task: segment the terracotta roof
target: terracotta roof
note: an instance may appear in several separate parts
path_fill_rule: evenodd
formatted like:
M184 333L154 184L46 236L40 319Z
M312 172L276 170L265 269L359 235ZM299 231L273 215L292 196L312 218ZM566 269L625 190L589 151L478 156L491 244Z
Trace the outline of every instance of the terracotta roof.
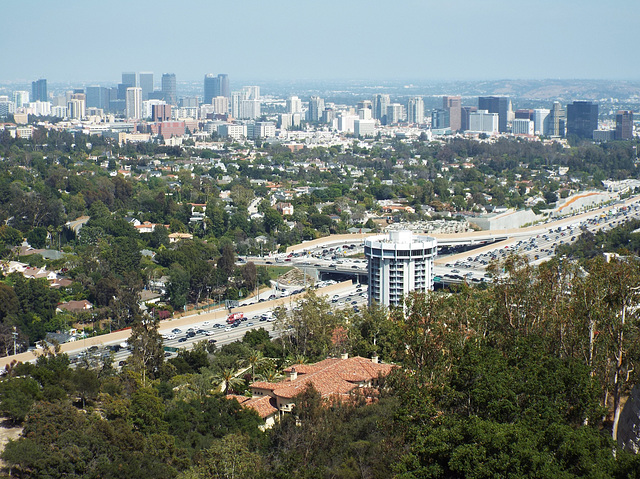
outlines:
M258 382L252 384L250 388L271 390L276 397L291 398L301 393L310 382L323 397L331 395L344 395L349 393L357 387L356 383L365 382L377 378L379 374L386 375L395 367L388 364L375 363L368 359L360 357L355 357L346 359L330 358L312 365L296 365L286 369L289 373L294 367L298 377L294 380L286 379L278 383Z
M260 416L260 417L264 419L276 413L278 410L275 406L275 400L269 396L255 397L250 397L235 395L226 395L227 399L235 399L244 407L248 407L255 410Z

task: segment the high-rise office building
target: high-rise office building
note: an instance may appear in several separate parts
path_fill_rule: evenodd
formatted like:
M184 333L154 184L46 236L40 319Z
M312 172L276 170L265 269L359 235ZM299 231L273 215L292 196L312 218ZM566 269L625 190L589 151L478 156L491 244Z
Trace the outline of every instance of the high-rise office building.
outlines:
M204 104L210 104L212 99L221 96L231 99L231 95L228 74L219 74L216 76L213 74L206 74L204 80ZM244 98L247 99L260 99L258 98Z
M615 140L627 140L633 138L633 112L628 110L619 110L616 115L616 123Z
M470 112L469 117L469 130L475 132L491 134L499 133L499 113L491 113L486 110L480 110L480 109L474 112Z
M176 75L172 73L166 73L162 75L161 85L161 89L163 94L163 98L168 104L173 105L177 104L176 77Z
M309 108L307 112L307 117L308 121L313 122L317 122L321 120L323 112L325 108L325 104L324 99L317 96L311 96L309 103Z
M566 131L567 135L575 135L581 138L593 139L593 131L598 130L598 105L589 101L575 101L567 105L567 114Z
M105 110L109 110L109 90L105 87L103 87L96 85L86 87L86 104L87 108L99 108Z
M431 127L433 129L445 129L450 128L450 113L449 109L437 109L432 112L432 116Z
M533 109L534 134L539 135L544 135L548 129L548 126L550 114L550 109Z
M404 106L399 103L393 103L388 105L385 117L385 124L389 125L392 124L398 123L404 120L405 117L404 112Z
M523 118L515 118L512 123L512 133L515 135L523 135L532 136L534 133L534 123L532 120Z
M414 97L409 99L407 107L407 112L408 122L414 124L420 124L424 123L424 102L422 97Z
M515 119L522 119L533 120L533 114L534 114L533 110L529 109L519 109L514 112L514 115Z
M427 236L415 235L410 231L394 231L386 235L372 236L364 239L364 254L368 262L369 280L369 305L375 303L388 306L401 306L404 296L413 291L426 292L433 289L433 275L434 262L437 252L437 242L435 238Z
M137 83L137 74L134 72L123 72L121 76L122 78L122 84L127 86L127 88L130 87L134 87L138 86Z
M375 94L372 100L372 114L373 118L378 120L384 124L385 117L387 110L387 106L391 103L389 94Z
M545 131L545 135L553 137L564 137L566 128L566 113L562 106L559 102L554 102L549 115L547 123L547 130Z
M127 119L138 120L142 119L142 89L139 87L128 87L126 95L126 115Z
M443 96L443 109L448 111L449 117L449 126L453 133L462 129L462 123L461 96Z
M14 91L13 94L13 99L15 106L15 108L20 108L27 105L30 101L30 93L27 91Z
M213 74L206 74L204 78L204 93L203 102L206 104L211 104L213 97L220 96L216 94L217 85L218 81L217 77Z
M462 106L461 109L461 130L466 131L470 130L470 114L477 111L477 107L473 106Z
M171 105L165 104L157 104L152 106L152 120L155 122L160 122L171 121L172 115L172 111Z
M47 83L47 79L41 79L32 82L32 88L31 101L40 101L44 102L48 101Z
M507 126L511 109L511 102L509 97L499 96L491 96L487 97L479 97L478 104L478 110L486 110L490 113L498 113L498 124L499 132L503 133L507 132Z
M302 111L302 101L296 96L290 96L286 101L286 105L287 113L293 114L294 113L301 113Z
M142 100L145 101L149 99L149 94L154 91L154 76L153 72L139 72L139 87L141 88Z
M228 74L218 74L217 90L214 92L217 93L213 96L223 96L230 99L231 90L230 92L230 86ZM258 99L260 98L255 98Z

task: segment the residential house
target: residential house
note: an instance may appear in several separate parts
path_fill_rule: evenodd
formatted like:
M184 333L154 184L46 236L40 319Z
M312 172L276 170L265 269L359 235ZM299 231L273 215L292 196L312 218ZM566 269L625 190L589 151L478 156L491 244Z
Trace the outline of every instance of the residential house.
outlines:
M294 397L301 393L309 386L313 386L325 400L351 400L353 392L360 391L368 401L375 400L375 393L371 388L377 385L378 377L388 375L395 366L379 363L377 357L370 359L359 357L350 358L345 354L340 358L329 358L314 364L297 364L284 370L288 374L288 378L276 383L264 382L255 382L249 386L253 400L240 402L246 407L254 408L265 419L267 427L284 413L291 412L294 406Z

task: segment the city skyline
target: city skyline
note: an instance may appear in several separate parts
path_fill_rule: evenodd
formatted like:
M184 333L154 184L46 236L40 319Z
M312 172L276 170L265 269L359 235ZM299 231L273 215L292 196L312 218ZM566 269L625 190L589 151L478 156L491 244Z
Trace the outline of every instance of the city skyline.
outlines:
M157 80L163 72L175 72L179 80L199 81L209 72L225 72L234 78L287 79L365 79L377 80L422 79L439 81L456 80L565 78L570 79L640 79L640 67L633 61L633 21L640 16L640 3L622 0L602 15L602 4L591 0L558 2L543 0L530 4L497 0L482 1L456 0L445 3L408 1L401 4L355 0L345 4L331 0L318 4L303 4L286 0L273 5L251 0L238 4L212 3L201 0L182 2L179 12L167 1L126 3L121 0L114 0L98 16L92 5L75 0L55 3L33 0L28 10L15 2L4 6L3 12L14 21L8 22L0 35L6 47L0 54L0 60L5 67L0 72L0 82L25 81L46 78L51 82L115 81L124 71L155 72ZM51 34L44 45L42 39L55 25L66 23L69 19L103 35L71 43L68 37ZM122 19L125 13L140 25L134 42ZM177 18L189 18L187 29L171 28ZM31 29L45 35L24 35L24 23L16 19L28 20ZM151 35L158 26L166 26L167 35ZM11 45L19 45L26 54L17 56ZM615 35L615 44L604 40Z

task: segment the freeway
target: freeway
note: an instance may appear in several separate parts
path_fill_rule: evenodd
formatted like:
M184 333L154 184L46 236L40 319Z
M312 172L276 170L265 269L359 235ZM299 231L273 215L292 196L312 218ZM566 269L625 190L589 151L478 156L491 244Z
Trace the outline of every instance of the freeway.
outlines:
M62 352L68 353L70 357L77 356L80 352L95 348L100 350L107 346L118 345L126 341L131 333L130 328L108 334L88 338L66 343L60 345ZM163 334L175 328L185 331L189 328L201 328L206 320L211 324L224 323L228 315L227 310L218 310L209 312L203 311L191 315L160 322L159 331ZM243 311L248 316L258 316L279 306L284 306L290 308L305 294L298 294L232 309L231 312ZM215 331L211 337L203 335L196 340L200 340L210 338L220 340L220 345L242 337L249 328L259 328L266 323L258 321L252 321L254 325L241 327L234 331ZM317 289L317 294L328 297L337 294L343 294L356 288L350 280ZM0 358L0 370L13 361L26 362L34 361L37 357L34 349L26 352ZM122 350L121 355L116 355L119 362L128 352ZM192 345L195 340L183 343L182 346Z

